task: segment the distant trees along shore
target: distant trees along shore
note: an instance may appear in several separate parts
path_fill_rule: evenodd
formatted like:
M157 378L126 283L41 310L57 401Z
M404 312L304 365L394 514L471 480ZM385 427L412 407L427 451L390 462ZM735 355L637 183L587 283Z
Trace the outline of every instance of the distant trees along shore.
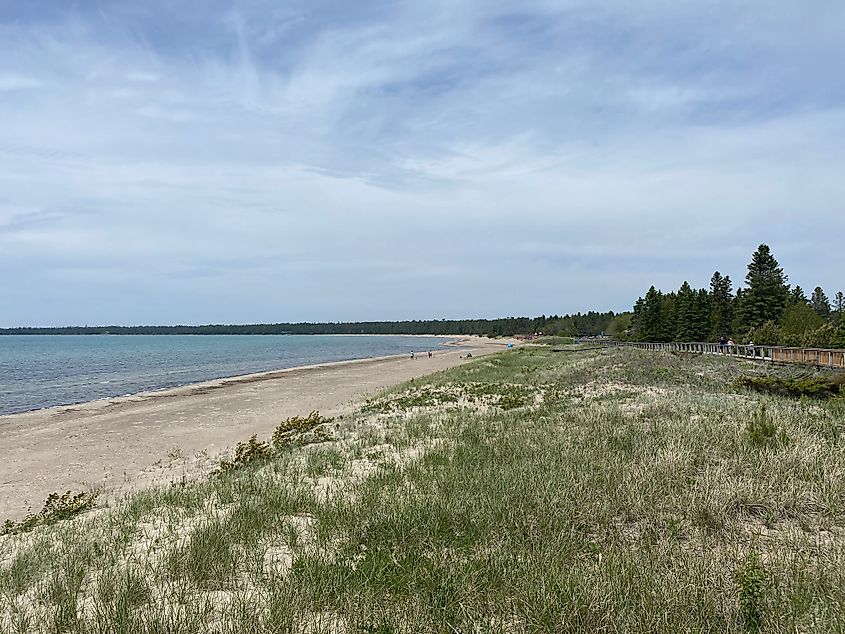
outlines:
M592 312L561 315L488 319L254 324L250 325L154 326L118 326L39 328L0 328L0 334L119 334L132 335L169 334L224 335L335 334L386 334L508 336L537 333L573 337L606 334L621 340L660 342L716 341L721 337L733 337L738 343L752 341L761 344L814 347L845 347L845 298L840 290L831 302L821 287L816 287L808 298L801 286L789 287L788 279L767 245L761 244L753 255L746 274L746 286L733 291L731 278L716 271L711 278L709 289L693 289L686 280L676 292L664 293L652 286L635 304L632 312Z
M733 292L731 278L716 271L711 278L709 289L694 289L685 281L677 292L664 293L652 286L636 302L628 324L617 336L623 339L656 342L681 341L715 341L722 337L731 337L739 343L752 341L759 344L812 347L845 347L845 297L842 291L836 292L832 303L822 288L817 286L808 298L800 286L790 287L787 277L767 245L761 244L752 256L745 279L746 285Z
M51 328L31 328L27 327L0 329L0 335L43 335L47 334L80 335L163 335L167 334L222 335L342 334L372 334L465 335L509 336L539 332L569 336L597 335L607 331L615 316L614 311L602 312L591 311L583 314L541 316L536 318L520 317L511 317L496 319L382 321L364 322L287 323L243 325L159 326L74 326Z

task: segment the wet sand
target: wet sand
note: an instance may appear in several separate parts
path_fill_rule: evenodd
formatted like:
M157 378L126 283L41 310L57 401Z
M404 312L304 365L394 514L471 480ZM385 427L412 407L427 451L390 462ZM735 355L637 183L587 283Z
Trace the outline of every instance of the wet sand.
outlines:
M331 417L348 412L368 393L462 363L468 351L477 357L504 349L506 342L473 337L459 337L454 348L435 352L431 360L424 354L412 360L405 355L316 365L215 380L177 388L9 415L0 416L0 519L22 517L30 507L37 512L49 493L100 488L107 499L140 487L199 477L209 472L222 452L254 434L267 438L282 419L316 410Z

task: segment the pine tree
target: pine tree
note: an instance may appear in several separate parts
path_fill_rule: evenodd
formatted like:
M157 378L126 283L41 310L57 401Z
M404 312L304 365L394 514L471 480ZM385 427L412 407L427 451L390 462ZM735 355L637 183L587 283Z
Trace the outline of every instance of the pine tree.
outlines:
M828 298L821 287L817 286L814 290L810 301L810 305L817 314L824 319L826 319L830 316L831 310L831 306Z
M687 281L684 281L678 292L675 305L676 321L675 340L682 342L690 342L695 340L695 325L696 293L690 286Z
M678 319L677 318L677 293L662 294L660 305L659 320L659 330L658 335L655 341L662 342L670 342L674 340L676 335Z
M767 321L779 322L789 297L789 289L786 276L776 260L771 254L769 247L762 243L752 256L752 260L749 264L746 279L747 287L742 296L742 301L739 307L740 323L742 330L746 330L758 327Z
M733 311L733 305L732 284L729 276L722 276L718 270L711 276L710 289L710 337L714 340L727 335L732 331Z
M804 291L800 285L797 285L789 292L788 305L801 304L809 304L809 301L806 296Z
M710 325L711 303L709 294L707 289L702 288L697 290L695 302L694 340L701 342L707 341L710 331Z
M644 298L638 301L635 308L637 339L641 341L652 342L659 341L662 329L662 321L661 317L663 294L652 285L647 292Z
M835 296L834 301L834 307L835 319L839 322L845 321L843 317L845 314L845 295L842 291L838 291Z

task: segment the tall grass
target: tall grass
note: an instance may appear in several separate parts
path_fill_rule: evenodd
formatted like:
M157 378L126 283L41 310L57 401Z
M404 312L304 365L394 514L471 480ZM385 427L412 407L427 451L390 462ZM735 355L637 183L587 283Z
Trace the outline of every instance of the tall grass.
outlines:
M0 540L0 631L21 632L810 632L842 631L845 618L845 456L842 437L845 413L843 400L809 401L745 391L735 377L764 371L735 360L704 357L687 359L635 350L597 350L560 354L537 348L506 352L384 392L309 446L287 443L272 455L226 470L204 482L142 492L109 508Z

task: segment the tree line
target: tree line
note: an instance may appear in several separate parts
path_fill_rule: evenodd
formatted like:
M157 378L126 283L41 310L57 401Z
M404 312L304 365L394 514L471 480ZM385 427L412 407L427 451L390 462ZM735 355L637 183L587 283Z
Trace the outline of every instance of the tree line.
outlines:
M752 256L747 268L744 287L733 290L732 278L717 271L712 275L709 288L693 289L686 280L677 291L665 293L652 286L636 302L628 324L617 334L617 338L653 342L718 341L721 337L733 339L737 342L804 347L845 347L845 296L842 291L835 292L832 302L821 287L816 286L809 297L801 286L791 286L786 275L766 244L761 244Z
M295 334L376 334L458 335L507 336L541 333L568 336L594 336L606 331L615 316L612 311L604 312L591 311L583 314L539 316L534 318L524 317L512 317L493 319L381 321L359 322L286 323L231 325L124 326L72 326L47 328L25 327L0 329L0 335L193 335L272 335Z

